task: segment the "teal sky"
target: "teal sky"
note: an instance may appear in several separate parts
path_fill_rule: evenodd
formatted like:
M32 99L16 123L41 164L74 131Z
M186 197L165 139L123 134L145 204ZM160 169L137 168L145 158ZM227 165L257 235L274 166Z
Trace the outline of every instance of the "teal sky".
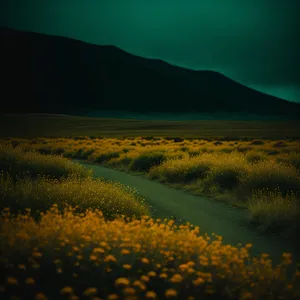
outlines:
M0 4L0 26L70 37L101 45L115 45L131 53L145 57L159 58L176 65L199 70L205 69L218 71L237 81L259 90L288 100L300 102L300 0L113 0L2 0Z

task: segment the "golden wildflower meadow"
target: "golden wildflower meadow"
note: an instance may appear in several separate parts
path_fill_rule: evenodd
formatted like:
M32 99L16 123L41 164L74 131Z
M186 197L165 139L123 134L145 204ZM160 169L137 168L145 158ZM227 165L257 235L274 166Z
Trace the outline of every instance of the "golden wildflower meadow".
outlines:
M1 141L0 152L0 203L1 207L0 234L0 297L4 299L220 299L300 299L300 267L291 278L287 278L287 269L292 260L290 253L283 253L281 263L274 268L268 254L263 252L259 257L251 258L248 251L252 245L247 244L239 248L223 244L221 235L201 235L201 229L190 224L176 225L172 219L153 219L144 200L135 190L103 179L92 179L90 171L70 159L83 159L113 168L141 174L169 185L248 209L256 223L264 223L268 227L279 227L287 224L296 231L299 227L300 205L300 150L298 141L251 140L245 141L228 141L157 137L98 138L85 136L72 138L6 138Z

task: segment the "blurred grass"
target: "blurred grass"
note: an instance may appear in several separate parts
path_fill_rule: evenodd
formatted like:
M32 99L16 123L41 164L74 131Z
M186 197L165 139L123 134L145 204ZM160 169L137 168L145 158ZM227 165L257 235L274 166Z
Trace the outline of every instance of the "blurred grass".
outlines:
M186 224L176 228L174 221L156 220L146 217L128 222L123 218L107 221L99 210L89 210L79 215L75 213L73 207L65 208L62 215L55 205L42 215L39 223L34 222L29 212L13 217L8 209L2 210L0 218L0 269L5 270L5 276L0 276L0 288L3 299L21 298L34 299L142 299L237 299L245 300L274 299L299 299L300 291L300 270L295 273L292 279L287 279L287 270L292 261L289 253L283 253L281 263L274 267L268 253L263 253L253 259L249 255L250 244L237 247L223 244L221 236L199 235L199 227L193 228Z

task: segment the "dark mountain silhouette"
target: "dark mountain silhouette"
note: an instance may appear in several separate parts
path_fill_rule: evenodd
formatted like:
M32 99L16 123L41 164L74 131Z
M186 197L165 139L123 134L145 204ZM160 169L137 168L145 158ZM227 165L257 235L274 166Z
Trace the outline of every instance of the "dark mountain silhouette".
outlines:
M245 113L263 115L276 115L296 119L300 118L300 104L289 102L251 89L236 82L217 72L211 71L196 71L174 66L160 60L144 58L130 54L114 46L99 46L64 37L54 36L5 28L0 28L1 46L1 97L2 101L1 110L5 112L26 112L76 114L84 114L93 110L126 111L132 113L213 113L217 112L230 113Z

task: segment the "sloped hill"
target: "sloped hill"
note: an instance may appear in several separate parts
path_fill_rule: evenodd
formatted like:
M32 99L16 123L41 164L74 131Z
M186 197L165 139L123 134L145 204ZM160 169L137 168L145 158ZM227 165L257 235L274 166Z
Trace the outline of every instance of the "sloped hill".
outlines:
M300 117L300 104L290 102L255 91L236 82L219 73L212 71L195 71L173 66L160 60L148 59L133 55L113 46L102 46L90 44L68 38L2 28L0 34L2 47L0 59L1 67L1 91L5 104L1 106L1 111L8 112L71 113L83 114L92 110L121 110L129 112L148 113L152 112L161 113L182 113L186 112L201 113L212 113L216 112L233 113L249 113L261 115L276 115L296 119Z

